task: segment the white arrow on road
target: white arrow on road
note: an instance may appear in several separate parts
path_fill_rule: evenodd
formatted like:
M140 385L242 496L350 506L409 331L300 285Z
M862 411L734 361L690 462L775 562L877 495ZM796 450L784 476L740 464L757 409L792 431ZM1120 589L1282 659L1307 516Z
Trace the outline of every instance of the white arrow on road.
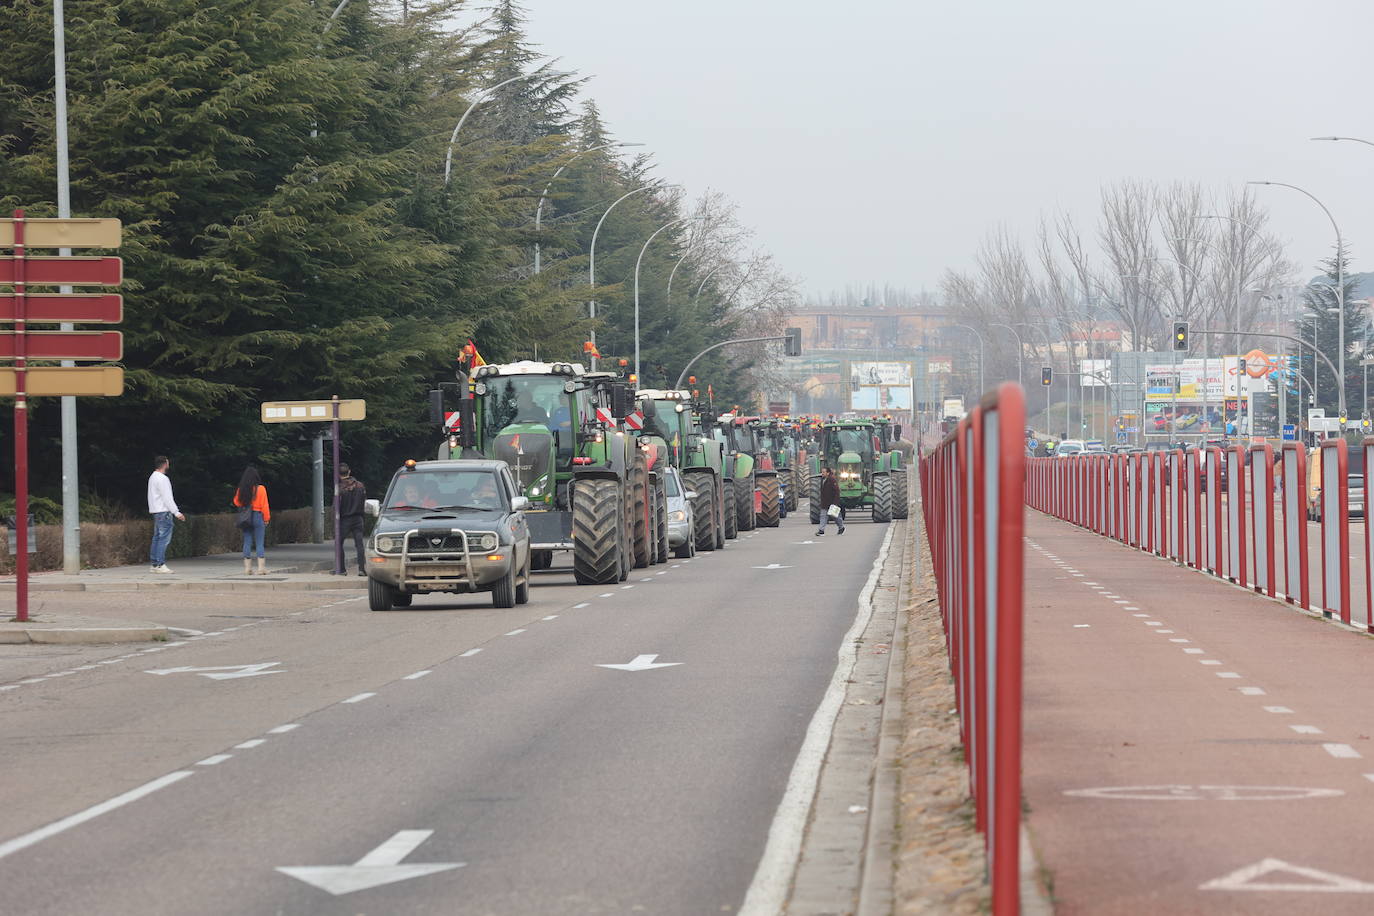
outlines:
M338 896L356 891L463 867L466 863L444 863L400 864L402 860L432 835L434 830L402 830L364 856L352 866L316 866L276 867L277 871Z
M196 673L204 677L216 680L223 680L274 674L284 672L277 670L266 670L281 663L275 662L267 662L245 665L204 667L193 667L189 666L164 669L145 670L145 673L163 676L176 673Z
M766 566L755 566L751 568L758 569L770 570L777 569L783 569L792 568L794 567L773 563Z
M638 655L633 661L626 664L597 664L598 667L629 671L640 671L675 666L683 663L656 663L655 661L659 656L655 654Z

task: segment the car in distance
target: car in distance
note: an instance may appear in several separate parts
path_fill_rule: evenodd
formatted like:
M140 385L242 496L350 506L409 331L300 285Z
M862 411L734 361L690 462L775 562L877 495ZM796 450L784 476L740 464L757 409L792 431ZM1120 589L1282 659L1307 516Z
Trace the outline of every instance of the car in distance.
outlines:
M507 608L529 601L531 554L529 529L523 512L528 502L515 485L504 460L463 460L408 461L396 472L382 501L368 500L367 510L379 518L368 543L369 607L374 611L387 611L395 607L410 607L414 596L437 592L466 593L490 590L494 607Z
M1065 455L1078 454L1085 450L1085 444L1083 440L1079 439L1066 439L1059 442L1055 449L1054 454L1056 457Z
M695 491L688 490L678 469L674 467L668 467L665 479L665 485L667 500L667 516L668 542L676 558L685 559L694 556L695 552L693 501L697 495Z

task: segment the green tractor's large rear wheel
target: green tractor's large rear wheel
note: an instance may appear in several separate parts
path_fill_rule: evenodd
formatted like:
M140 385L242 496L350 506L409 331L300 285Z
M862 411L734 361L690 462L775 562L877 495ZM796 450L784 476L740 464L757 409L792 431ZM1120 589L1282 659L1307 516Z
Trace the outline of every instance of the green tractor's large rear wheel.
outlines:
M886 523L891 521L892 515L892 483L890 477L885 474L875 474L872 479L872 515L874 523Z
M670 549L668 537L666 491L660 476L660 486L654 490L657 505L656 520L656 539L658 547L657 553L658 557L657 562L666 562L670 556Z
M794 466L788 468L786 472L789 474L789 479L787 491L787 512L795 512L798 507L800 498L800 487L802 483L802 477L798 468Z
M762 499L758 523L761 527L778 527L780 522L781 504L779 481L776 476L766 475L758 477L758 485Z
M623 513L621 502L621 483L613 479L592 478L577 480L573 484L572 523L574 545L573 556L573 572L578 584L611 584L620 580Z
M632 543L633 565L637 568L645 568L651 564L650 525L650 509L648 495L648 475L643 454L636 449L636 457L628 472L630 480L630 510L632 514Z
M723 484L724 532L725 539L735 539L738 535L738 521L735 490L738 480L726 480Z
M907 519L909 515L909 480L907 471L905 467L892 469L890 476L893 480L893 492L892 515L893 519Z
M737 528L741 531L753 531L757 524L754 507L755 485L755 479L751 474L750 478L736 479L737 521Z
M716 549L716 495L714 477L708 472L697 472L684 475L687 488L697 494L693 502L694 536L697 550L709 551Z
M820 494L821 486L821 477L810 477L808 493L809 515L811 524L816 525L820 525L821 515L821 498Z

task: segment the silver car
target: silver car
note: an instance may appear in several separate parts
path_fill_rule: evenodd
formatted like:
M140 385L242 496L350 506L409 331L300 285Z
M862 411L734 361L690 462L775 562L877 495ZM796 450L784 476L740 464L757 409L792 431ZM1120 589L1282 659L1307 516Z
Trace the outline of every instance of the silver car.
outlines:
M529 601L531 554L529 529L523 513L529 501L519 493L504 461L468 460L408 461L396 474L382 502L369 500L368 510L379 516L368 546L369 606L375 612L410 606L414 595L441 592L469 593L489 590L494 607L509 608Z
M694 518L692 501L697 495L695 491L687 490L682 477L677 468L669 467L665 482L667 501L667 522L669 547L673 548L675 557L681 559L689 558L695 555Z

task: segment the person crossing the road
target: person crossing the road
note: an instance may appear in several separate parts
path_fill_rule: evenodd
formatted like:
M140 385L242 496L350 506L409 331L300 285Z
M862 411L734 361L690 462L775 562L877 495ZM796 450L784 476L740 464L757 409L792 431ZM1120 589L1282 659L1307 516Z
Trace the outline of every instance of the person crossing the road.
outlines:
M826 526L831 517L830 510L833 505L838 510L834 516L839 534L844 534L845 526L843 519L843 510L840 504L840 499L838 483L832 468L827 467L822 469L822 479L820 489L820 526L816 535L824 535Z

